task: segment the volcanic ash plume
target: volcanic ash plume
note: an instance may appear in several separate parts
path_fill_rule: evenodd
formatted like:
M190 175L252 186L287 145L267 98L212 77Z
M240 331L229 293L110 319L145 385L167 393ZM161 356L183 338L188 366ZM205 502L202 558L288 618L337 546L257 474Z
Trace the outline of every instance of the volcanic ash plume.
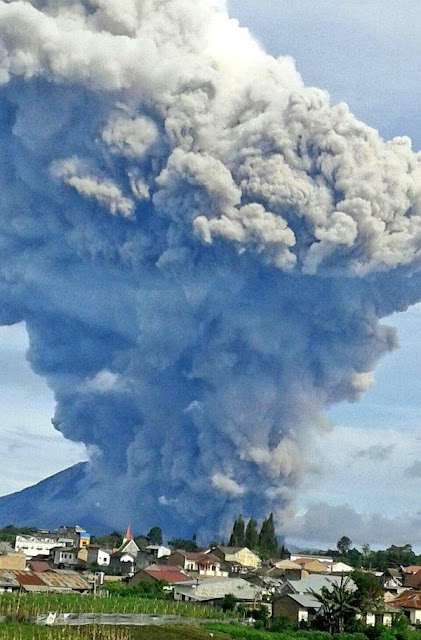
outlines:
M66 438L87 444L92 462L71 495L58 495L43 504L43 515L59 512L67 518L121 525L128 517L143 531L158 521L174 534L215 530L236 513L260 515L286 509L306 468L306 450L316 429L324 428L323 410L333 402L356 400L372 381L371 372L378 359L396 345L395 334L380 319L421 299L420 254L420 157L412 152L407 137L384 142L375 130L357 121L345 104L331 106L324 92L304 86L290 58L271 58L227 14L222 2L203 0L10 0L0 2L1 234L0 292L2 325L25 321L30 339L29 362L54 391L57 404L53 424Z

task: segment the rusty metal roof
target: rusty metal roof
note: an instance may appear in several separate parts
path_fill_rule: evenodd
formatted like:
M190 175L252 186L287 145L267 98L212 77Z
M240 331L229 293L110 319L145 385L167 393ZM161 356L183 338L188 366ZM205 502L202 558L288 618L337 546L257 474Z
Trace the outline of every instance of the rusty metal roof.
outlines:
M91 585L83 576L76 572L72 571L65 571L53 570L51 571L42 572L41 577L42 581L49 587L58 587L75 590L91 590Z
M0 570L0 587L5 588L19 588L20 586L19 582L16 579L11 571L2 569L4 570Z
M21 586L28 585L34 585L43 586L44 584L39 574L37 574L31 571L21 570L11 570L11 572L14 576Z
M402 593L388 604L405 608L421 609L421 592L419 591L407 590Z
M50 570L41 572L12 570L10 572L13 576L23 588L30 587L33 591L37 587L41 590L50 589L54 589L82 591L91 590L92 586L83 576L76 572L72 571Z

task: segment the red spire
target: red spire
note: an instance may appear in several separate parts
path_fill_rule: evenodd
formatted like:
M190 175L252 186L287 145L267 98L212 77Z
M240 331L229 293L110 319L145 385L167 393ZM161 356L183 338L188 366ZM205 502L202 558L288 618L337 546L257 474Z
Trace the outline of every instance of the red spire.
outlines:
M124 540L133 540L133 536L131 530L130 523L128 523L126 529L124 536Z

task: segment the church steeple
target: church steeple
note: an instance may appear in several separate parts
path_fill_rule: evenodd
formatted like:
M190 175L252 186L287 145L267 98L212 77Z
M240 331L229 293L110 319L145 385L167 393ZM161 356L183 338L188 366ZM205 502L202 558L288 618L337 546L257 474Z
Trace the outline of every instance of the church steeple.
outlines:
M123 543L133 540L133 536L131 530L130 523L127 523L126 530L124 534Z

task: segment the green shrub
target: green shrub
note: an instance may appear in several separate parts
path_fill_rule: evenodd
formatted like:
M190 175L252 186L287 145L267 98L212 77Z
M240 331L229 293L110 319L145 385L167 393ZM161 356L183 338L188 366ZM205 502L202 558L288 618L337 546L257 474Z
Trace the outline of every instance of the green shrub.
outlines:
M273 616L271 623L271 631L276 632L291 631L296 629L296 625L286 616L283 615Z

